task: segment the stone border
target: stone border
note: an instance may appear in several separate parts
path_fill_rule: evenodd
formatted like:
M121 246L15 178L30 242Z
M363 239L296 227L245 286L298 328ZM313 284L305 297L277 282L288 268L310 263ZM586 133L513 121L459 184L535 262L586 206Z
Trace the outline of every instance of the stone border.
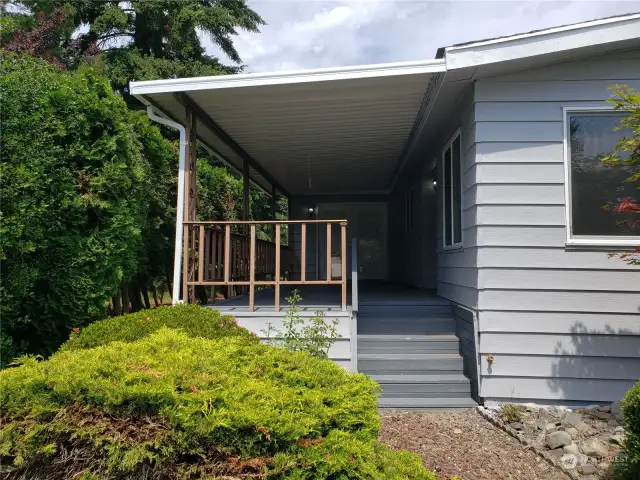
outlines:
M478 406L476 409L478 413L492 424L507 433L518 441L528 449L533 451L551 465L555 467L574 480L582 480L584 477L575 470L565 470L557 459L546 451L539 448L534 445L520 433L500 420L496 415L492 415L491 410L487 409L482 406Z

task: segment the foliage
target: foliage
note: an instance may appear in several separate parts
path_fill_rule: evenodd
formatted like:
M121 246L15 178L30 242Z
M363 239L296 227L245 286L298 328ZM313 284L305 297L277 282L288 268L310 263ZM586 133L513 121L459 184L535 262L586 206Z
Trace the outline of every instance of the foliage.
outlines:
M227 67L221 64L217 58L207 55L202 44L201 35L217 46L236 66L242 62L231 38L240 30L255 32L264 23L258 14L246 5L245 0L136 0L129 2L114 0L80 0L72 2L65 0L24 0L14 3L20 11L19 15L35 18L41 15L49 17L63 8L68 19L63 28L57 29L52 48L65 48L75 43L81 53L96 50L103 52L101 59L116 91L125 91L130 79L143 80L184 76L214 75L239 71L239 67Z
M123 282L136 275L141 264L139 253L148 238L151 244L162 243L161 217L172 212L162 200L166 185L159 175L170 175L169 154L171 147L141 113L131 112L120 96L113 93L108 81L88 68L64 72L42 61L23 56L7 55L0 57L0 89L3 118L0 159L0 198L2 205L0 232L2 331L2 361L22 352L50 354L66 337L72 328L85 326L91 321L106 315L107 302Z
M42 362L26 357L18 367L0 371L2 426L0 430L0 454L18 469L4 478L27 478L30 472L49 479L76 478L83 474L95 479L136 478L151 479L241 477L286 479L436 479L422 468L419 457L403 452L392 452L378 444L377 384L364 375L351 375L331 362L230 336L218 341L195 337L163 328L133 343L112 342L97 348L63 351Z
M625 420L625 428L626 438L624 444L624 448L626 455L626 462L617 462L614 464L615 480L634 480L640 477L640 381L636 385L627 392L622 402L622 408Z
M628 137L623 137L619 142L614 153L604 158L603 164L613 166L629 166L633 169L631 175L624 181L637 185L636 189L640 194L640 94L629 87L616 84L613 88L613 95L610 101L614 106L614 110L628 112L630 114L622 120L618 129L630 130L633 134ZM622 220L633 231L640 231L640 203L638 203L640 195L635 198L629 197L615 199L609 207L616 214L624 216ZM640 265L640 248L632 252L614 253L609 256L616 256L633 265Z
M285 312L282 331L275 329L270 322L264 331L269 344L281 346L291 352L303 351L317 358L327 359L330 347L337 339L341 337L337 330L339 320L327 321L324 311L318 311L307 321L301 317L299 303L302 299L298 290L294 289L290 297L285 297L290 306Z
M190 336L211 339L218 339L230 336L239 337L257 341L254 335L247 330L238 326L234 318L228 315L221 315L219 311L194 305L179 305L171 307L161 307L94 322L87 327L77 332L72 331L69 340L61 346L60 351L65 351L90 348L104 345L114 341L127 342L137 341L155 332L164 327L180 330Z
M523 407L519 405L513 404L506 404L501 406L498 412L498 416L503 422L508 423L517 422L521 421L522 417Z

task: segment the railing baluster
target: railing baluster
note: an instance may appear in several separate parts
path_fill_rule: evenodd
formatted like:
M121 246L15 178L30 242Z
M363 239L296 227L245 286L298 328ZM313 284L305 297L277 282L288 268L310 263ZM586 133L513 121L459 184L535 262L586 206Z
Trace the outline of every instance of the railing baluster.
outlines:
M347 251L346 228L346 223L341 223L341 269L342 291L342 310L346 312L347 298L347 278L346 280L347 272L347 262L346 255Z
M306 278L306 224L302 223L301 228L301 282L305 284Z
M275 224L275 246L275 270L274 279L275 283L274 287L275 295L275 312L280 312L280 253L280 224Z
M198 250L198 281L201 285L204 280L204 271L205 267L204 262L204 233L205 235L204 225L200 225L199 229Z
M326 275L326 279L328 282L332 280L331 267L331 223L327 223L326 232L326 271L327 269Z
M231 270L230 272L231 264L231 226L226 224L225 229L224 258L224 283L230 283L230 278Z
M255 261L256 239L255 237L256 233L256 228L255 224L251 224L250 233L249 265L249 309L252 313L255 308L255 284Z

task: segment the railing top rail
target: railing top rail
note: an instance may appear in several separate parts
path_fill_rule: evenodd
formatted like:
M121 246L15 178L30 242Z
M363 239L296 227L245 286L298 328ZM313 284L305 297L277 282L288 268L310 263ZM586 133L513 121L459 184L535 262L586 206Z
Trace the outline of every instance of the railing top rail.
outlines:
M188 221L182 222L186 225L253 225L276 224L315 224L313 223L325 224L330 223L335 224L347 224L347 219L332 219L330 220L286 220L242 221Z

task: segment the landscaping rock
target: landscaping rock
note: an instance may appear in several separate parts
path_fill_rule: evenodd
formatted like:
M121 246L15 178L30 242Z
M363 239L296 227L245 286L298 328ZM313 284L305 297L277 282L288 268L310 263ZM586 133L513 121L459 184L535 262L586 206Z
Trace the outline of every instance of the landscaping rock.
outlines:
M610 413L603 412L596 410L589 410L588 414L593 417L602 420L608 420L612 417Z
M619 400L614 402L610 405L610 412L614 415L620 415L622 414L621 401Z
M606 445L596 438L594 438L584 443L581 447L583 453L589 456L599 458L606 457L608 454L608 448Z
M577 437L579 432L578 431L577 429L569 427L565 431L573 438Z
M575 455L571 454L565 454L559 458L559 463L562 469L566 471L572 470L576 468L577 464L577 459Z
M572 427L576 427L581 421L582 423L582 416L578 414L570 412L567 412L564 417L562 421L564 425Z
M571 444L563 447L563 451L568 454L579 455L581 452L579 450L578 446L574 443Z
M580 422L575 428L580 432L585 433L590 431L591 430L591 426L584 422Z
M554 432L557 430L556 425L555 423L546 423L544 427L544 431L548 433Z
M616 435L611 436L609 442L610 440L610 443L616 444L620 446L623 446L625 438L624 435L618 434L614 434Z
M587 475L596 474L598 470L597 469L594 465L590 464L585 464L587 465L582 465L577 468L578 472L584 475Z
M546 437L546 442L550 449L555 449L561 447L567 446L572 444L573 442L570 435L568 433L559 431L560 432L555 432L549 433Z
M618 427L615 427L614 432L618 434L624 433L624 427L620 426L616 426Z
M521 431L524 430L524 426L522 423L518 422L513 422L509 424L510 427L517 431Z

